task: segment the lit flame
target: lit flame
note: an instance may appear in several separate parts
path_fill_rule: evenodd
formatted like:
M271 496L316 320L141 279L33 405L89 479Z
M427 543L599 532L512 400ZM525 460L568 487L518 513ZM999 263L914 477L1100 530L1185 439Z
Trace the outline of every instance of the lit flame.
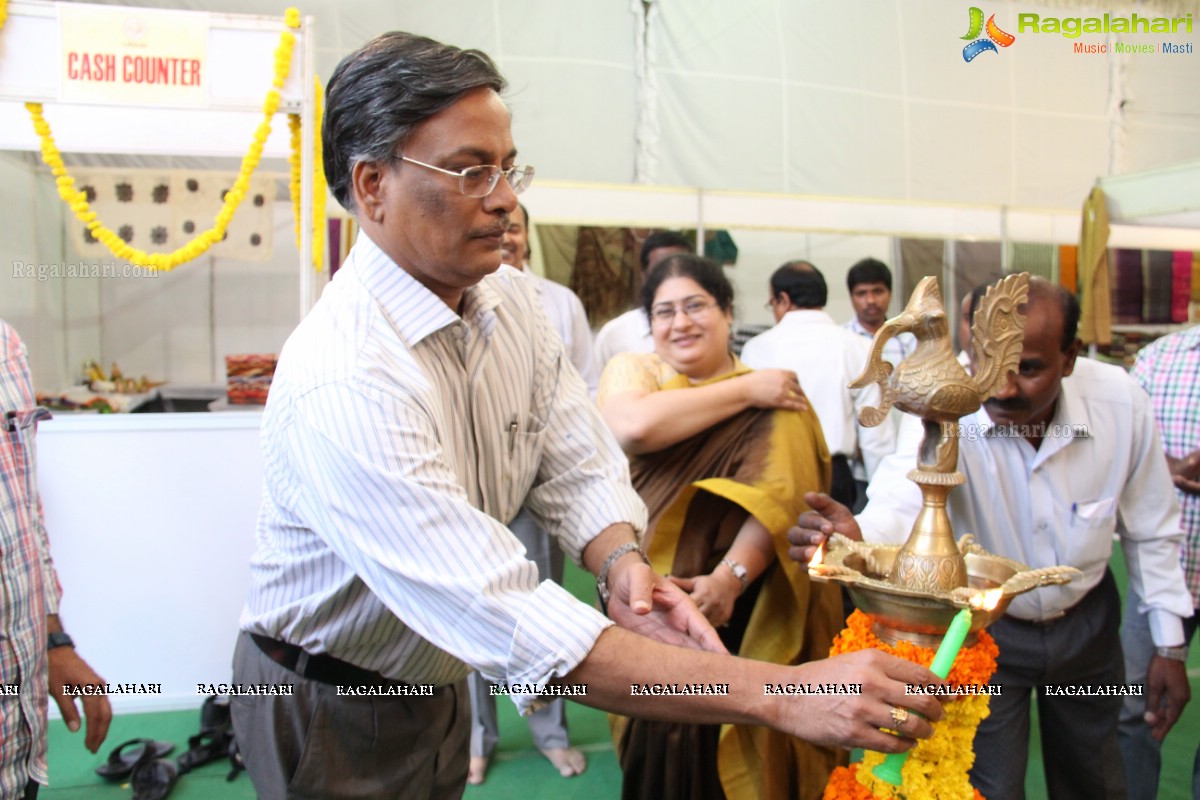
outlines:
M1003 589L999 587L987 591L978 593L971 598L970 603L972 608L990 611L994 609L1003 597Z
M824 554L824 541L818 547L814 555L810 561L809 566L810 570L816 567L820 567L822 565Z

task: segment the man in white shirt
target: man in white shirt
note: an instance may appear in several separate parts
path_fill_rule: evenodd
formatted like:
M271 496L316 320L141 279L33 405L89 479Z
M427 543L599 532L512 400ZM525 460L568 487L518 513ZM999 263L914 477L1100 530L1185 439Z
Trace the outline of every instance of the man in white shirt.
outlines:
M627 461L599 415L526 280L511 272L495 275L507 222L534 171L517 163L502 77L488 55L395 31L378 37L341 61L328 83L323 136L324 169L336 199L355 214L362 231L345 264L283 348L262 423L265 475L249 594L234 655L233 682L246 687L288 687L286 696L237 694L231 703L234 729L258 797L457 798L466 788L470 723L465 677L474 669L509 688L519 710L534 710L558 687L590 705L623 714L687 721L762 723L815 742L899 752L931 732L927 721L912 714L896 736L883 733L901 703L935 720L943 715L934 698L908 696L905 684L937 682L926 669L874 651L788 667L722 655L719 638L683 593L650 568L638 544L647 511L630 484ZM525 506L571 557L595 573L608 618L538 574L506 524ZM768 698L766 683L861 683L859 695ZM724 687L718 694L639 692L629 687L698 682Z
M639 305L604 324L595 336L594 347L596 368L601 372L612 357L622 352L654 352L654 346L649 320L643 308ZM643 275L647 274L651 267L671 254L692 252L691 246L681 234L671 231L661 231L650 234L645 240L639 254L639 261Z
M519 271L535 285L546 315L562 339L566 353L594 396L598 379L592 360L590 327L581 301L569 288L536 275L526 267L532 251L529 242L529 215L523 204L519 203L509 218L509 224L501 244L502 271L510 268ZM579 749L570 747L566 716L566 700L559 697L526 717L534 744L565 778L582 773L586 767L586 757ZM493 687L479 672L473 672L469 679L472 713L468 783L474 785L482 783L499 739L498 717ZM525 548L527 557L536 564L540 580L551 580L561 585L564 572L563 552L556 542L540 528L527 510L523 509L507 526Z
M878 259L867 257L858 262L847 272L847 286L855 316L842 326L870 343L879 329L886 320L892 293L892 275L888 267ZM915 351L917 343L912 333L905 332L891 338L885 343L882 356L895 366ZM860 459L852 462L859 504L864 501L869 477L867 467ZM900 419L900 412L894 411L885 425L891 425L894 436Z
M562 338L567 356L585 381L593 397L598 386L599 370L594 360L592 337L585 310L578 296L569 288L555 281L541 277L528 268L528 262L533 253L529 240L531 224L527 209L519 203L509 220L509 225L501 245L502 263L523 272L535 285L546 314L552 325Z
M807 261L791 261L778 268L771 277L769 305L776 319L776 326L748 341L743 348L741 358L749 367L787 369L795 372L809 402L818 416L833 463L831 497L852 508L856 499L855 482L849 463L860 452L869 479L882 459L895 451L894 429L889 425L866 427L858 423L857 414L864 407L880 405L880 392L876 383L860 390L848 387L861 373L870 353L870 342L839 326L824 310L828 297L827 285L820 271Z
M1073 296L1041 279L1031 283L1024 342L1018 374L976 413L962 419L958 468L968 480L950 494L946 505L957 535L971 532L986 549L1036 568L1065 564L1082 570L1083 577L1067 585L1041 588L1015 598L1004 617L989 628L1001 650L992 684L1002 686L976 736L972 784L989 800L1023 799L1028 747L1030 695L1036 693L1049 798L1124 798L1125 780L1116 735L1121 696L1064 696L1055 686L1120 686L1125 681L1119 636L1120 601L1108 566L1114 533L1118 534L1129 570L1129 587L1148 611L1155 645L1166 648L1183 644L1182 619L1192 611L1179 560L1180 516L1147 396L1120 368L1077 359L1078 304ZM903 476L913 463L921 433L917 419L906 417L897 452L883 462L871 483L867 508L857 518L825 496L806 497L818 513L807 512L789 535L792 557L805 562L823 537L834 531L870 541L903 542L921 505L919 489ZM1173 722L1190 695L1183 662L1155 657L1145 687L1148 706L1164 700Z

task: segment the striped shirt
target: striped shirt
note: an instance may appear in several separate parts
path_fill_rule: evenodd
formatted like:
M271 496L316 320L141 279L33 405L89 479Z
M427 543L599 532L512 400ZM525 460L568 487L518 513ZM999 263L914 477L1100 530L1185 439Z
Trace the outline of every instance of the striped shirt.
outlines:
M47 614L57 614L60 591L50 552L35 480L36 473L34 435L37 415L25 347L15 331L4 320L0 320L0 521L0 746L0 797L20 796L30 779L47 784L46 733L48 690ZM7 692L11 686L20 686L15 696Z
M491 275L464 293L461 317L391 260L362 232L347 261L282 350L263 420L265 483L249 599L240 626L410 683L452 684L476 668L492 683L541 683L570 671L586 656L609 621L551 581L539 584L535 566L505 525L523 505L578 563L588 542L612 523L628 522L644 530L646 509L630 484L627 460L590 401L585 384L569 364L529 281L512 273Z
M1200 325L1159 339L1141 350L1130 374L1149 394L1166 455L1175 458L1182 458L1200 448ZM1195 608L1200 608L1200 497L1175 488L1182 512L1182 527L1187 535L1181 550L1185 575Z

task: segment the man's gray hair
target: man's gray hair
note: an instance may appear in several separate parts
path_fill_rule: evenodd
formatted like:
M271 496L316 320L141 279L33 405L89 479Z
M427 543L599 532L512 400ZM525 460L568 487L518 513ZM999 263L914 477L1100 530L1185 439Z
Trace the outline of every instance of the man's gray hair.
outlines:
M324 167L329 188L342 206L353 212L352 170L361 161L383 163L394 159L397 146L402 145L420 123L452 105L466 93L482 86L501 93L507 84L488 55L478 50L465 50L410 33L392 32L379 36L341 61L326 86L325 112L322 135Z

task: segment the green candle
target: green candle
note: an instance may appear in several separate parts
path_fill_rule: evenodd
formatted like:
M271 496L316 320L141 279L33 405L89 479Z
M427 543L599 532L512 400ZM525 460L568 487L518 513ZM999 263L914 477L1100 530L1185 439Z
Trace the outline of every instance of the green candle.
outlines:
M971 608L964 608L956 615L943 638L930 668L939 678L946 679L970 629L972 618ZM884 761L873 770L873 774L878 778L896 786L902 785L902 769L910 751L902 753L889 754Z
M964 607L954 618L941 643L930 668L939 678L946 679L970 629L972 618L972 610Z

